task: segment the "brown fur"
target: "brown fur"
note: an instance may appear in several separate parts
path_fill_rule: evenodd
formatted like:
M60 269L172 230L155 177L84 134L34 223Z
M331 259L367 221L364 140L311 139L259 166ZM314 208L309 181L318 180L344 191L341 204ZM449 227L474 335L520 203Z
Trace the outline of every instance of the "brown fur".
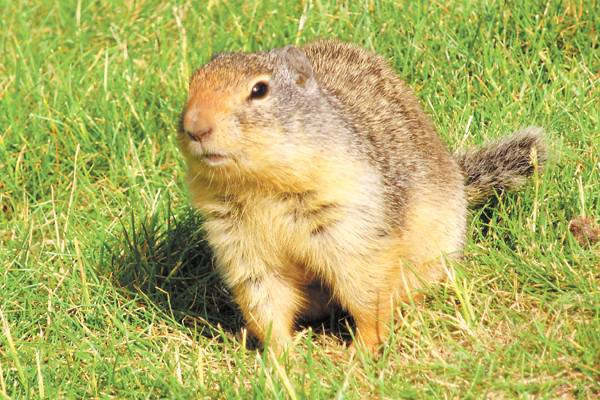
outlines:
M349 312L355 320L359 342L373 351L385 340L393 301L408 297L408 292L444 278L444 257L458 258L464 242L467 207L462 169L447 150L411 92L381 57L344 42L316 41L299 50L293 46L251 54L221 53L192 75L188 100L180 121L179 144L188 164L188 181L193 203L206 218L205 227L218 267L227 285L231 288L251 332L263 342L271 325L272 336L281 342L290 341L295 320L320 317L337 304ZM252 90L259 81L269 86L265 97L252 98Z

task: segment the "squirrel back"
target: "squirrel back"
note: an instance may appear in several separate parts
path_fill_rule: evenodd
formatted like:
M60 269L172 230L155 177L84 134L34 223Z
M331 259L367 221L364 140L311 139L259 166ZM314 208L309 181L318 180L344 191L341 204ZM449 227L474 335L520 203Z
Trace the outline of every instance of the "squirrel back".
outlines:
M468 202L474 206L484 203L496 193L514 191L524 184L535 168L543 170L548 156L543 130L535 127L526 128L510 136L468 150L457 150L453 156L453 160L449 160L447 149L441 142L437 133L412 92L390 68L381 56L367 52L352 44L338 41L318 40L307 45L302 49L313 65L316 78L328 89L330 93L345 104L357 127L356 133L363 134L363 143L372 143L372 152L385 175L389 176L388 185L395 188L399 204L402 200L403 190L393 167L405 173L407 164L413 166L412 162L419 156L428 160L427 165L433 160L439 163L434 177L445 178L435 184L448 185L456 172L455 162L463 174ZM368 129L360 129L366 125Z
M405 209L405 205L418 190L433 193L445 190L445 200L460 203L459 207L464 207L463 190L463 178L455 161L448 152L415 96L381 56L368 52L353 44L337 41L320 40L309 44L302 49L313 66L315 78L324 86L329 94L344 105L343 111L353 128L361 147L380 171L384 179L384 184L389 191L389 200L393 207L391 219L400 219Z
M350 312L356 323L358 341L373 351L385 340L391 300L406 298L411 291L444 278L446 257L458 258L464 244L467 213L467 194L477 202L499 190L516 188L533 169L532 158L541 169L547 157L539 130L531 129L479 149L450 155L414 95L381 57L350 43L320 40L299 49L293 46L250 54L226 53L214 55L210 62L192 74L188 99L180 119L178 141L188 166L187 178L193 204L206 216L204 227L220 273L233 292L251 333L264 343L269 330L278 341L289 342L295 321L320 317L339 306Z

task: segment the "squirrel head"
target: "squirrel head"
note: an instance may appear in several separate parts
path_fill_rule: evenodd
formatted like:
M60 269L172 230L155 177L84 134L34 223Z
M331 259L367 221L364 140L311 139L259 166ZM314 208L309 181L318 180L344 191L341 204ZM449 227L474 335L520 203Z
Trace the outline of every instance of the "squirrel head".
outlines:
M293 46L287 46L281 49L247 54L239 53L216 53L208 63L194 72L190 80L188 99L179 121L179 145L188 162L188 166L196 173L208 173L212 179L223 175L229 177L236 174L262 176L266 170L273 175L279 169L296 169L307 161L307 152L313 151L309 141L320 123L310 117L312 113L321 112L319 103L324 101L310 62L303 52Z

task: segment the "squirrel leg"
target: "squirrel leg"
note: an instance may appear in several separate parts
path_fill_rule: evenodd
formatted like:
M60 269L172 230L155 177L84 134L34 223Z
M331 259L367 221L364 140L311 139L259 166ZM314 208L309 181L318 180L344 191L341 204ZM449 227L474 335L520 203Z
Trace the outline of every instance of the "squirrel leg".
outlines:
M284 346L292 341L292 333L295 319L302 307L304 299L294 280L273 273L260 276L253 276L232 287L237 302L246 322L246 326L250 333L260 341L261 345L265 345L268 337L270 337L269 341L277 346Z
M350 351L354 351L358 347L363 347L375 354L381 345L385 342L389 334L389 329L388 325L391 317L391 309L390 296L378 294L369 304L355 304L357 303L348 304L347 308L354 319L356 325L355 340L350 347Z
M356 326L355 341L350 348L352 352L358 347L363 347L373 353L377 352L380 345L384 343L390 333L388 325L391 318L393 292L391 288L391 279L385 279L385 274L373 276L366 271L378 271L376 267L369 264L361 268L348 268L344 270L362 271L360 279L350 279L342 272L339 277L334 275L332 285L335 289L335 296L344 309L348 311L353 318ZM379 271L386 271L382 267Z

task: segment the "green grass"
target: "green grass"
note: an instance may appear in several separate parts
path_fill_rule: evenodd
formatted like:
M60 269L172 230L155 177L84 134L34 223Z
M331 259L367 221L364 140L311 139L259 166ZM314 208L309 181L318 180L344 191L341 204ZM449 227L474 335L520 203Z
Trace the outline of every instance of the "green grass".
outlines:
M0 398L268 398L598 398L600 391L600 247L581 248L568 232L568 221L579 215L600 217L600 5L594 0L412 2L399 5L383 0L363 1L245 2L237 1L182 2L138 1L5 1L0 4ZM201 217L189 209L183 178L185 167L174 142L176 121L184 103L189 74L217 51L251 51L304 43L318 37L333 37L355 42L384 55L415 91L449 147L466 147L531 124L547 127L555 156L545 173L534 178L521 192L472 213L466 259L455 266L455 283L432 288L424 305L402 305L387 347L379 358L357 357L349 361L342 348L348 336L345 316L334 316L322 328L298 331L298 355L279 358L244 347L243 323L228 293L211 267L211 256L200 231Z

